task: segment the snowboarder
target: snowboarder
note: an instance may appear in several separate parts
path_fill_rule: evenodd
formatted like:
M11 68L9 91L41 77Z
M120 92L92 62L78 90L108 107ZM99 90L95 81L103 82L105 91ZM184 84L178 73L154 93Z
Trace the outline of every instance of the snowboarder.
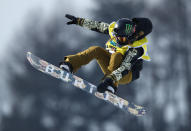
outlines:
M65 56L64 61L59 63L60 67L61 68L72 73L74 73L82 66L87 64L94 59L96 59L100 67L104 74L102 80L97 87L97 90L102 93L106 91L111 91L109 92L115 93L117 90L119 84L127 84L139 78L140 72L142 69L143 64L143 60L149 61L150 59L147 52L147 43L148 41L146 37L148 34L152 32L152 22L147 18L132 18L134 19L122 18L115 22L115 21L110 24L103 22L95 21L83 18L79 18L68 14L66 14L66 18L71 20L66 24L75 24L89 29L98 32L110 35L110 39L106 43L106 49L98 46L92 46L86 50L76 54L72 55Z

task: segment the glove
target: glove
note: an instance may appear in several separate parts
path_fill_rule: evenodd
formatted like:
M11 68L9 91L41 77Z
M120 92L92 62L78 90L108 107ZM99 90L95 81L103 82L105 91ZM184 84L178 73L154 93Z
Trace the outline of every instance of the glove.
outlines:
M65 17L71 20L68 22L67 21L67 25L73 24L77 24L78 22L78 18L75 17L75 16L68 14L66 14Z
M101 93L105 93L103 92L108 91L114 93L117 91L117 87L113 84L113 79L109 77L106 77L97 87L97 91Z

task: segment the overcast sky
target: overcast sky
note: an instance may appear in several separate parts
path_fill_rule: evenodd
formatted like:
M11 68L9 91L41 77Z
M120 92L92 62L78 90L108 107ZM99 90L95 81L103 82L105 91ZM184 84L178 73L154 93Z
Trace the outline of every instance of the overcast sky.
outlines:
M78 14L78 15L82 14L85 15L87 14L88 16L86 9L92 8L95 7L95 3L93 1L95 0L86 0L85 4L83 0L32 0L28 1L24 0L0 0L0 31L1 29L0 34L0 59L1 59L5 52L9 42L10 42L13 37L14 32L20 28L21 28L21 25L24 24L26 16L30 11L36 8L39 8L43 10L43 13L46 13L47 15L53 11L56 7L54 6L59 3L60 4L64 4L66 8L69 12L73 12L74 14Z
M23 24L25 17L29 10L31 10L34 8L42 7L46 12L51 10L51 5L52 5L54 0L32 0L28 1L24 0L0 0L0 31L1 29L0 34L0 58L2 57L5 52L5 49L13 36L14 31L20 27Z

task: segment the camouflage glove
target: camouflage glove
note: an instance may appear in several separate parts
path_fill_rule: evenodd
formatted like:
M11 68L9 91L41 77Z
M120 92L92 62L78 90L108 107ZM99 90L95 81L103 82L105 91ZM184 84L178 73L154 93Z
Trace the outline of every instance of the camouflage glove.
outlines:
M68 22L67 21L67 25L74 24L81 25L84 20L85 19L75 17L75 16L68 14L65 15L66 19L67 18L71 20Z

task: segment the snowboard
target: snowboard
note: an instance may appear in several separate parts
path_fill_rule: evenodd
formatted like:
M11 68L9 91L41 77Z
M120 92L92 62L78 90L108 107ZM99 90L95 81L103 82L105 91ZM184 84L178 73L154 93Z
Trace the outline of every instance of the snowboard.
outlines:
M27 52L27 58L31 65L36 69L40 71L53 77L61 80L67 83L72 87L76 87L93 95L100 99L112 104L113 105L124 111L134 115L137 116L142 116L146 113L146 109L144 107L136 105L114 94L107 91L103 93L99 93L97 90L97 87L93 84L81 78L66 71L61 69L34 55L30 52Z

